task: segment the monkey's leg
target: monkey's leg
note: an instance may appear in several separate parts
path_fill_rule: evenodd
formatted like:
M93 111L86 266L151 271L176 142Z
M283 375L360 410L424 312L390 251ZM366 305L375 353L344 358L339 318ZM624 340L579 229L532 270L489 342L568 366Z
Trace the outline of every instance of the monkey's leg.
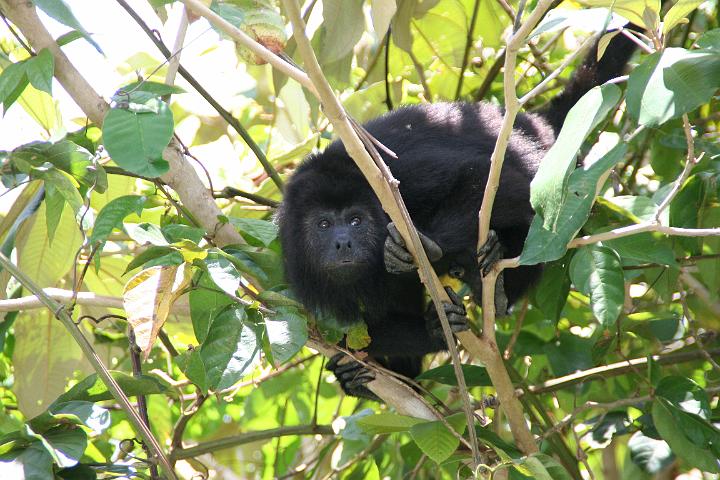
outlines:
M450 298L452 303L447 303L443 302L443 308L446 314L451 330L455 333L468 330L469 326L465 308L462 301L450 287L444 287ZM446 349L444 333L442 329L442 325L435 306L431 302L425 314L426 328L430 336L444 349Z
M490 230L486 242L478 251L478 267L483 277L487 275L496 263L503 258L503 250L497 234L494 230ZM508 301L504 288L504 277L502 271L498 276L496 281L494 298L496 311L496 314L503 316L507 315Z
M382 401L364 385L375 379L374 373L358 362L352 359L343 353L338 353L332 357L326 365L326 369L332 371L339 383L345 393L352 396L365 398L377 401Z
M390 273L403 273L412 271L417 268L412 255L408 250L404 241L393 222L390 222L387 227L389 235L386 239L384 246L384 259L386 270ZM443 254L442 250L437 243L422 233L418 232L421 242L430 261L434 262L442 258Z

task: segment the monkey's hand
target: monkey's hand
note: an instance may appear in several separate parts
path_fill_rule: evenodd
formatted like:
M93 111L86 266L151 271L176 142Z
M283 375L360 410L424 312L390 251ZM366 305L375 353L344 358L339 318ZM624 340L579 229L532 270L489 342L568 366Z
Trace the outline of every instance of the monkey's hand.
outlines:
M384 259L386 270L390 273L404 273L412 271L417 268L412 255L408 250L404 241L393 222L390 222L387 227L389 235L386 239L384 246ZM442 250L438 244L428 237L418 231L419 237L427 255L430 261L434 262L442 258L443 254Z
M343 353L339 353L331 357L325 368L332 371L344 392L348 395L365 398L377 401L381 401L378 397L365 386L365 384L375 379L374 373L358 362L349 357Z
M497 234L494 230L489 230L486 242L480 248L477 253L478 266L481 272L483 277L487 275L496 263L503 258L502 246L499 241Z
M495 230L489 230L487 241L478 251L478 267L483 277L487 275L496 263L503 258L502 248ZM496 311L497 315L503 316L507 315L508 301L504 288L504 277L502 271L498 276L496 281L494 298Z
M447 317L451 330L455 333L468 330L469 326L465 308L462 301L450 287L444 287L452 303L443 302L443 307ZM429 334L435 340L445 346L445 338L441 322L434 304L430 303L425 314L426 328Z

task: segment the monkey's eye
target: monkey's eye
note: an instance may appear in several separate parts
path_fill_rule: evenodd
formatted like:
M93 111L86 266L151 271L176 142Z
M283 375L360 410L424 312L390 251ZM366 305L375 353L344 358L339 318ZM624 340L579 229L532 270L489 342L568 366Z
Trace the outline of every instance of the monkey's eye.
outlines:
M325 220L321 220L318 224L318 227L322 229L326 229L330 227L330 223L329 221L324 219Z
M356 216L351 219L350 224L352 226L359 226L361 223L361 218L358 216Z

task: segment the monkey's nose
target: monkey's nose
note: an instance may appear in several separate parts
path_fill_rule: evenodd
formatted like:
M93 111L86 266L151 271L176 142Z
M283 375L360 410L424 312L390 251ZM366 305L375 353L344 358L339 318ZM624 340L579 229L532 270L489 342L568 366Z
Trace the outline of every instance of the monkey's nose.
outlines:
M342 238L336 240L336 248L337 250L342 252L343 251L351 250L352 248L352 244L350 239L348 238Z

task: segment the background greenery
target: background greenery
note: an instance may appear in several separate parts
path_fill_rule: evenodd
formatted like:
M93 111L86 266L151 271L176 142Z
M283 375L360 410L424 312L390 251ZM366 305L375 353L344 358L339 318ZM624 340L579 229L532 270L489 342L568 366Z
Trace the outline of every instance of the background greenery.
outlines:
M286 290L273 212L281 197L281 184L306 154L329 143L333 131L312 95L267 65L254 65L252 56L194 17L181 61L205 66L198 76L209 81L233 69L236 80L201 93L182 71L176 86L165 85L168 65L157 49L140 50L116 65L119 82L102 126L76 115L52 78L56 64L49 50L33 50L16 27L0 30L0 98L4 113L20 111L42 128L33 143L13 144L0 153L5 200L0 229L1 250L25 276L0 272L2 298L23 298L22 312L8 300L0 300L0 474L1 478L82 478L159 475L146 462L137 431L66 328L50 309L28 304L28 279L61 301L123 390L147 416L152 434L166 450L180 478L465 478L474 474L467 464L470 454L444 424L396 415L381 404L343 396L324 366L325 358L304 346L309 337L320 339L312 321ZM474 472L482 478L510 473L511 478L674 478L682 474L717 478L720 437L718 429L720 286L720 162L718 98L720 83L720 34L717 1L680 1L661 10L658 2L615 1L616 12L653 30L626 81L589 94L564 130L567 140L548 157L533 187L533 204L539 213L520 261L549 263L539 284L509 317L497 319L498 341L543 454L522 458L492 397L493 388L484 369L465 356L465 375L480 418L475 426L486 466ZM501 62L517 3L475 0L323 0L303 5L313 44L324 72L350 115L362 122L402 104L451 100L503 102ZM606 0L584 6L564 2L548 15L521 51L515 76L519 95L533 88L607 21ZM161 177L169 168L161 154L174 134L223 209L224 220L240 232L246 243L219 248ZM281 9L267 0L229 0L211 5L221 16L269 46L284 44L283 52L300 64ZM429 360L422 382L456 431L467 431L449 358L440 353ZM81 24L71 11L82 12L84 2L36 1L45 22L66 25L57 43L108 48L91 33L105 29L103 23ZM139 19L155 26L178 17L182 4L154 0ZM568 241L630 225L649 227L633 235L567 249ZM560 91L575 67L569 67L527 106L532 110ZM665 236L657 226L706 229L701 236ZM594 167L573 170L578 148ZM344 333L322 324L326 341ZM348 332L360 346L366 341L361 328ZM204 50L190 48L201 36L212 45ZM478 307L469 300L469 316L479 319ZM0 135L15 128L0 123ZM127 37L146 35L137 27Z

